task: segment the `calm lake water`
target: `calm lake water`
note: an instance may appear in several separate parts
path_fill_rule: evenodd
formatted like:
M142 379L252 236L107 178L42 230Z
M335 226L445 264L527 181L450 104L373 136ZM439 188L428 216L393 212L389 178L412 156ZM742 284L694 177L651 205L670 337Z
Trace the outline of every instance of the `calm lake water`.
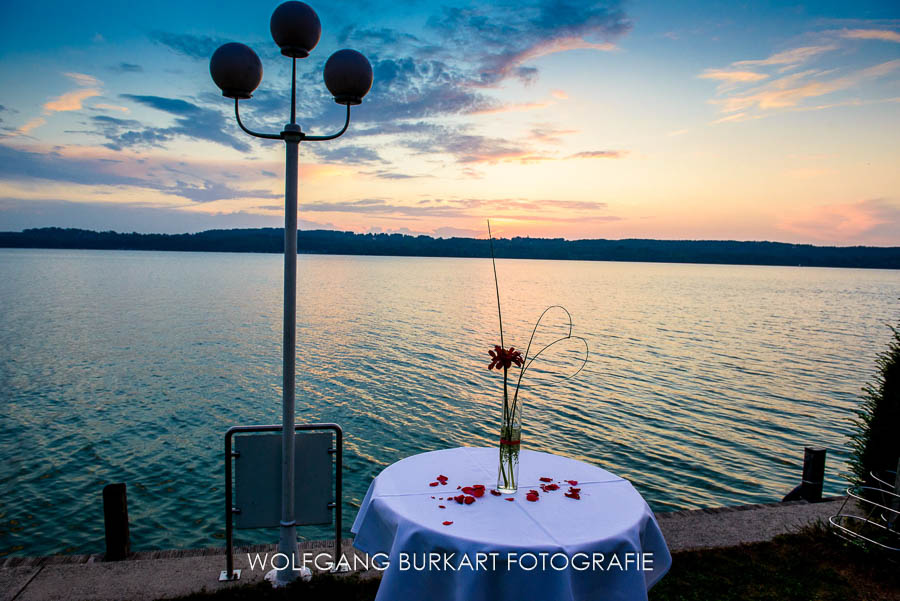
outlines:
M0 250L0 556L103 551L102 486L127 481L134 549L220 546L224 533L222 436L229 426L280 422L282 256L274 255L108 251ZM508 344L524 348L534 322L547 304L564 304L574 317L575 332L589 340L590 361L578 378L560 382L560 375L577 363L576 346L548 355L544 371L527 375L524 445L594 463L630 479L656 511L778 500L799 482L804 444L829 447L826 494L841 492L850 422L861 388L874 375L876 354L885 348L899 315L900 272L875 270L513 260L497 262ZM491 264L484 259L300 256L299 271L297 422L336 421L345 429L345 529L349 528L371 479L386 466L413 453L462 445L493 446L498 436L502 377L487 370L489 348L499 341ZM237 542L276 542L276 531L238 531ZM325 528L300 528L308 539L328 536ZM549 341L561 320L555 319L539 338Z

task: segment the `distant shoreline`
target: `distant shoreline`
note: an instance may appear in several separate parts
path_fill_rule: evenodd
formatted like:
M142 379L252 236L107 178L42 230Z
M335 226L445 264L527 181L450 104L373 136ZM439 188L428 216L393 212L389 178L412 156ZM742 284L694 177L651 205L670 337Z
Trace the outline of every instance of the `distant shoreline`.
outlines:
M631 239L613 240L604 239L575 240L518 237L494 240L497 258L676 263L900 269L900 247L874 247L860 246L842 247L766 242ZM103 232L68 228L42 228L13 232L0 232L0 248L37 248L58 249L265 253L283 253L283 230L279 228L212 230L191 234L150 234ZM298 235L298 252L308 254L432 257L489 258L490 252L488 240L471 238L438 238L397 234L359 234L326 230L301 230Z

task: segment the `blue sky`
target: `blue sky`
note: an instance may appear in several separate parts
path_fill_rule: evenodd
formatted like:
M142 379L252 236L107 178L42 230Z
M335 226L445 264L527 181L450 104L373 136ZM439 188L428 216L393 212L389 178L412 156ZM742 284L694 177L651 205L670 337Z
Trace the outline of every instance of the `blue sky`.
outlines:
M310 3L320 16L324 36L310 58L299 62L298 120L307 132L325 133L341 125L342 109L331 101L320 78L325 59L338 48L352 47L368 55L376 74L372 92L355 112L350 130L341 140L301 146L301 227L481 236L485 217L493 218L501 235L623 238L627 237L764 239L827 244L900 245L900 159L896 139L900 123L900 10L895 3L572 2L541 0L521 3L381 2ZM220 227L278 226L282 221L283 151L280 144L248 138L234 124L229 100L221 97L208 75L208 58L220 43L239 40L253 47L263 60L264 78L254 98L242 104L242 114L254 128L275 131L288 119L289 61L279 54L267 27L277 2L167 2L153 3L88 2L5 5L0 29L0 231L52 225L133 231L185 232Z

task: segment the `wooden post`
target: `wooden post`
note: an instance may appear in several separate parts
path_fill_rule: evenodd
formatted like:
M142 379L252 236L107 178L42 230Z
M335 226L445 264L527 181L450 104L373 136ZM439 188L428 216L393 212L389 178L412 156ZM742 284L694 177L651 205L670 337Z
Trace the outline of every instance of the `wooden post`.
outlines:
M804 460L801 487L801 497L809 502L817 502L822 500L822 495L824 480L825 461L827 449L806 447L804 454Z
M124 559L130 554L130 538L127 506L126 483L116 483L105 486L103 490L103 501L106 551L104 561L116 561Z

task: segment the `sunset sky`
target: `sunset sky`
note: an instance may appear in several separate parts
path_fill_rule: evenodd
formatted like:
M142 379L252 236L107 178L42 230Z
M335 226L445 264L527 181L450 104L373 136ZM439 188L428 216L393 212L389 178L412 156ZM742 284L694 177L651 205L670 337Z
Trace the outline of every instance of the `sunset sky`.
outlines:
M487 217L501 236L770 240L824 244L900 245L900 5L896 2L582 2L563 0L482 3L347 1L310 2L322 21L323 37L309 58L299 62L298 119L305 132L327 134L342 124L343 108L333 103L322 81L323 62L338 48L351 47L367 55L376 73L372 91L354 112L349 132L337 141L301 144L300 227L483 237ZM218 228L283 225L284 143L246 137L234 122L231 100L222 97L208 74L209 55L222 43L240 40L255 49L264 64L263 82L251 100L242 103L242 118L253 129L277 132L289 118L290 60L281 56L269 33L269 17L279 2L14 2L0 7L0 230L53 226L140 232L189 232Z

